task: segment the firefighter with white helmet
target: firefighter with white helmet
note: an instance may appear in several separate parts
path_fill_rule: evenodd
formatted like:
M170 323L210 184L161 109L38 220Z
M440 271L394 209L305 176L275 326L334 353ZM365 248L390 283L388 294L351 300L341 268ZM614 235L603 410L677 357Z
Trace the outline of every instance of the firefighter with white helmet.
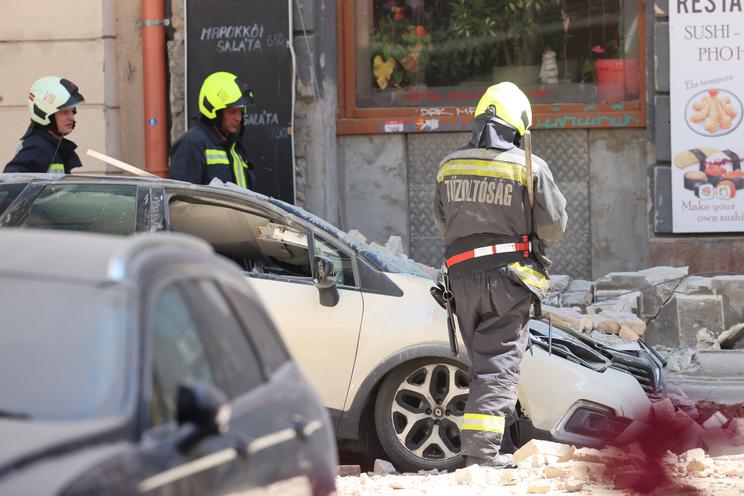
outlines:
M85 100L75 84L66 79L55 76L45 76L32 83L28 96L28 105L31 123L21 139L22 143L15 157L6 166L3 172L70 173L71 169L82 165L76 151L76 144L65 138L75 127L76 106Z
M244 124L243 119L248 105L253 102L253 92L232 73L219 71L209 75L204 81L200 89L198 105L200 116L199 121L172 146L170 161L170 178L198 184L208 184L213 178L218 178L224 182L230 182L250 190L252 186L251 170L253 166L240 142Z
M500 453L507 418L514 412L521 360L527 344L528 335L527 324L533 302L539 314L539 299L544 297L549 287L547 268L549 262L542 250L557 243L563 235L567 220L565 199L558 189L546 163L537 156L527 154L518 147L523 138L527 138L532 120L531 106L526 96L515 84L504 82L488 88L476 107L472 137L467 146L448 155L440 163L437 176L434 216L438 228L444 237L446 284L454 296L454 308L462 337L472 364L470 371L470 390L461 427L462 453L467 465L476 464L501 467L511 464L511 455Z

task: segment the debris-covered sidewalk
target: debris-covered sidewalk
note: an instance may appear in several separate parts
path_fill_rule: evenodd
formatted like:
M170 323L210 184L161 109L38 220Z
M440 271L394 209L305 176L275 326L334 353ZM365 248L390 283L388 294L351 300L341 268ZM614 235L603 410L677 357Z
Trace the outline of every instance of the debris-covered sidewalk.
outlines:
M654 494L658 495L709 494L719 496L744 494L744 455L729 455L710 457L700 448L689 450L678 455L666 450L658 459L649 458L637 443L621 449L611 448L600 450L589 448L576 449L572 446L546 441L531 441L515 453L517 468L501 470L476 466L456 470L452 473L432 471L415 474L394 474L385 469L386 464L377 462L374 473L336 477L337 491L340 496L393 495L492 495L551 494L570 493L592 495Z

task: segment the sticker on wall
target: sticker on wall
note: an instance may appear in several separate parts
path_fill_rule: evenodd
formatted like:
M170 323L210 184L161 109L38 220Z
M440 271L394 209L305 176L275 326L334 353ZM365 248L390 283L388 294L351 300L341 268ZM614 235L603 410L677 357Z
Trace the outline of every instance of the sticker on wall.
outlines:
M439 119L419 119L416 121L417 129L425 131L433 131L439 129Z
M399 132L404 132L405 127L403 121L399 121L384 121L384 132L388 133Z

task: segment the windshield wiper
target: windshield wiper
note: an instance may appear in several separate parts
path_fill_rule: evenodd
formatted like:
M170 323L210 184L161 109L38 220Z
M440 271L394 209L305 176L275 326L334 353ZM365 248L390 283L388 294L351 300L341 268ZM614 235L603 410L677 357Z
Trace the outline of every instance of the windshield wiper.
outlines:
M30 419L31 415L27 413L21 412L17 412L6 410L0 409L0 418L23 419Z

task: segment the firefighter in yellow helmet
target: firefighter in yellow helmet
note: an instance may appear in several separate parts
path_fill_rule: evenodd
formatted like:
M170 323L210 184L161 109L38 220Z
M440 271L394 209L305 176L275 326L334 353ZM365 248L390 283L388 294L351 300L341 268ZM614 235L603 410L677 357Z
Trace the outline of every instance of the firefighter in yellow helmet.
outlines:
M246 110L248 105L253 102L253 92L233 74L226 72L215 72L205 79L200 89L198 105L200 113L200 119L194 126L172 145L170 160L170 178L198 184L209 184L212 179L217 178L224 182L231 182L247 189L252 189L251 172L253 165L240 141L242 135Z
M558 189L546 163L537 156L531 155L532 177L528 177L526 155L519 146L532 122L530 102L514 83L504 82L488 88L476 107L472 139L465 147L447 155L440 163L437 176L434 215L436 224L444 238L445 258L445 285L451 290L460 331L472 364L469 375L470 390L461 427L461 451L467 465L475 464L502 467L512 464L511 455L500 451L507 422L514 410L521 361L528 339L527 325L532 304L544 296L550 285L546 268L549 262L541 250L557 243L563 235L567 220L565 199ZM528 182L533 184L534 204L528 198Z
M75 84L68 80L55 76L45 76L32 83L28 96L28 105L31 122L21 139L22 143L15 157L6 166L3 172L69 173L72 169L82 165L76 151L76 144L65 138L75 127L76 106L85 100Z

